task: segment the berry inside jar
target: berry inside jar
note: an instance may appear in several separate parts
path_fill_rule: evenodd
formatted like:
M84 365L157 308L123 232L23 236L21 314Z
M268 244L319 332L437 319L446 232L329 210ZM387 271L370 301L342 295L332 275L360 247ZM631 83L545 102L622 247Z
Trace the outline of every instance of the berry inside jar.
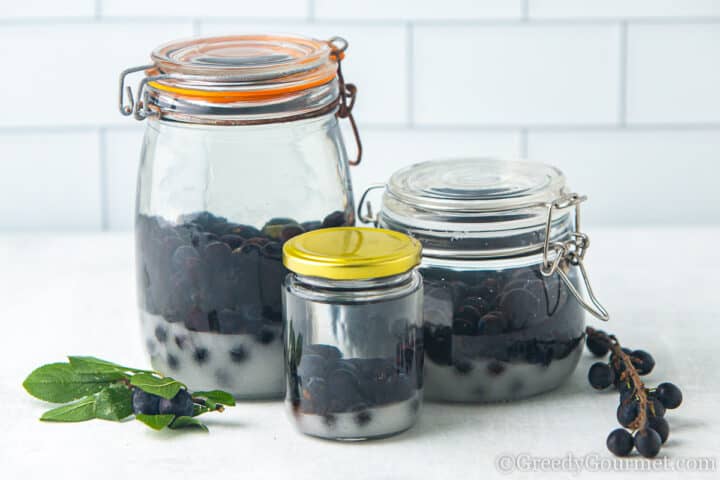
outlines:
M179 216L175 223L158 216L138 215L136 221L138 291L143 334L153 367L179 379L197 390L224 389L239 398L264 398L281 396L285 388L283 373L282 315L281 284L287 272L282 263L282 244L294 236L312 230L349 224L353 222L352 212L335 211L318 220L300 222L289 218L272 218L259 228L230 221L206 211Z
M557 275L544 277L538 265L502 270L466 270L432 267L421 268L425 283L424 318L424 339L427 358L425 365L427 398L464 402L474 401L487 402L522 398L555 388L563 382L576 367L582 350L584 311ZM577 278L569 271L569 276L577 287Z
M397 344L397 357L343 358L342 352L335 346L324 344L303 345L298 364L289 373L289 399L292 413L300 430L308 434L325 438L352 439L376 438L405 430L413 424L420 406L421 377L417 362L422 362L422 349L415 343L420 338L414 333L406 341Z

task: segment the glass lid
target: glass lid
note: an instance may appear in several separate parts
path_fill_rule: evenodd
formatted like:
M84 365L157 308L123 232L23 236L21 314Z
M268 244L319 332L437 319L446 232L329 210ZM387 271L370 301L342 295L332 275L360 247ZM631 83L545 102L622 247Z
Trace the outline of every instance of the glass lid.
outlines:
M384 227L405 232L417 238L423 244L424 257L451 257L484 258L517 256L540 252L543 247L550 203L567 195L565 176L557 168L537 162L511 161L487 158L435 160L409 166L394 173L385 187L378 224ZM569 238L573 226L572 209L566 208L555 212L550 230L551 241L562 241Z
M482 158L476 159L437 160L412 165L397 172L391 177L387 187L389 193L400 200L424 209L442 211L483 212L500 211L535 206L553 201L560 196L565 185L565 178L561 171L551 166L540 163L520 161L503 161L495 159Z
M309 71L328 64L331 51L330 42L289 35L235 35L175 41L161 46L153 51L151 57L153 61L162 72L190 75L207 75L233 77L234 81L256 81L289 76ZM335 65L328 65L326 75L334 73Z

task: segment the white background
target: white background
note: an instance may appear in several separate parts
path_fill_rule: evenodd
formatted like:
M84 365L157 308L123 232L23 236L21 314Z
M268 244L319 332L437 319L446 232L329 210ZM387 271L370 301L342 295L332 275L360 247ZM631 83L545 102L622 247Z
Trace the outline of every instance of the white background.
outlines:
M716 186L720 168L720 0L344 0L212 0L196 1L164 0L3 0L0 4L0 230L129 230L132 226L134 185L143 125L117 113L117 77L122 68L146 63L152 47L176 37L264 31L300 33L325 38L338 34L350 41L345 69L347 79L360 87L356 116L361 125L366 154L363 165L353 171L357 195L366 184L384 180L400 166L431 158L470 155L524 157L556 164L566 172L574 189L591 196L586 209L589 230L592 225L720 224L720 194Z

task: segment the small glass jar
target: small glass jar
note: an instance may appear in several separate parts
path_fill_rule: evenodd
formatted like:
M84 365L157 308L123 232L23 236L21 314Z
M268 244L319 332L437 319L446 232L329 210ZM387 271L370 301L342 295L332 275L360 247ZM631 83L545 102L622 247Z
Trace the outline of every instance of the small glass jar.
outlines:
M337 118L351 117L349 101L356 89L343 81L339 65L347 45L342 39L322 41L299 37L255 35L203 38L169 43L152 51L152 64L123 71L120 88L120 112L147 121L138 178L136 212L136 252L139 307L145 341L154 368L183 381L195 390L224 389L241 398L278 398L284 394L281 284L286 273L281 260L282 244L294 235L316 229L354 224L354 208L347 157ZM134 98L130 89L125 97L124 77L137 70L145 73Z
M321 230L297 236L286 243L283 250L284 263L291 272L286 278L283 291L284 305L287 389L286 402L291 418L299 430L308 435L337 440L359 440L383 437L404 431L415 423L421 405L423 356L422 337L422 281L417 269L420 259L420 244L406 235L379 229L345 227Z
M551 390L567 379L577 365L583 346L585 308L606 321L607 315L590 290L582 261L589 243L587 236L579 232L578 204L585 198L568 192L563 174L557 169L540 163L503 161L488 159L464 159L419 163L396 172L384 187L383 205L377 220L378 226L407 233L418 239L423 245L422 273L425 293L424 310L425 382L427 398L440 401L485 402L516 399ZM581 282L585 284L590 301L583 299Z

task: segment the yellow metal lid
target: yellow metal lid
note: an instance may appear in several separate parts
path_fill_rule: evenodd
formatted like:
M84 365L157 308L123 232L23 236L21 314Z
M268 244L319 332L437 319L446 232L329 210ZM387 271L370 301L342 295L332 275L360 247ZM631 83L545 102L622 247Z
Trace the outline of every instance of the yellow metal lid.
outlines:
M358 227L339 227L316 230L294 237L285 243L283 249L283 263L291 271L301 275L340 280L359 280L384 277L401 274L410 270L420 263L421 255L421 244L416 240L399 232L382 229Z

